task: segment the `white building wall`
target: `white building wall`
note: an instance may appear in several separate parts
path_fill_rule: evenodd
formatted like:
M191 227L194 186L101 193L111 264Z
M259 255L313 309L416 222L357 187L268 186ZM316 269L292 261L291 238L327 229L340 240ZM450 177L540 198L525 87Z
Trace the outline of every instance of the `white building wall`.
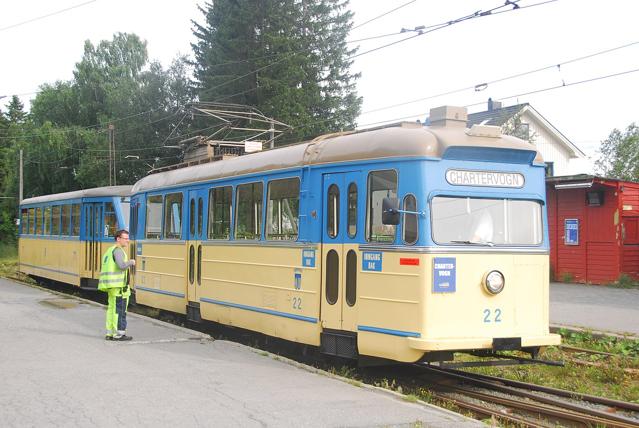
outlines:
M545 162L553 162L553 175L558 176L592 173L592 167L591 163L588 159L580 157L571 157L571 153L558 138L551 133L534 117L527 111L521 117L522 123L528 123L530 135L535 135L534 143L541 154Z

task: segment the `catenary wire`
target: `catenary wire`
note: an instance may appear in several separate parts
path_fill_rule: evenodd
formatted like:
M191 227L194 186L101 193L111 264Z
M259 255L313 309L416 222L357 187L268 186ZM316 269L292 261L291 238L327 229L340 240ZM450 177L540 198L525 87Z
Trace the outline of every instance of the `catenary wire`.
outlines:
M47 14L34 18L21 22L4 27L0 28L0 32L3 31L14 28L49 17L57 15L77 8L96 2L98 0L91 0L76 5Z

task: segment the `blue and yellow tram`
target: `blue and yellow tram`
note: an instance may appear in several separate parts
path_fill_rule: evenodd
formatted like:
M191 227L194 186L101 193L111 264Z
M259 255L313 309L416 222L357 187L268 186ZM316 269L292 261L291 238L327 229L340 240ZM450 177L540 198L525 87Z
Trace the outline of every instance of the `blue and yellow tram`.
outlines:
M207 319L318 347L325 353L347 357L369 356L408 362L437 356L442 359L456 351L524 349L533 353L541 346L559 343L559 335L549 334L548 241L544 181L544 164L535 147L519 139L501 134L499 128L477 125L467 130L465 108L445 107L432 110L429 125L402 123L370 130L320 137L310 142L147 176L133 186L131 201L131 229L137 262L134 284L138 303L187 315L191 320Z
M23 200L20 207L19 252L19 268L21 272L34 277L43 278L74 285L83 288L96 289L101 267L101 255L109 246L113 245L114 235L117 230L127 228L130 211L129 206L131 186L111 186L36 197Z

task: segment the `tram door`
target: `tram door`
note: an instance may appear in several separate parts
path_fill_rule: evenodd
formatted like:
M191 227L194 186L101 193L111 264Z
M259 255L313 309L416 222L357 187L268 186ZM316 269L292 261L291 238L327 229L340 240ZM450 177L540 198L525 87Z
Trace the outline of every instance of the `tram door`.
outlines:
M353 172L325 174L323 180L322 259L322 292L321 311L322 327L330 329L356 331L357 323L356 301L357 255L358 246L356 240L359 231L357 221L358 180L359 173Z
M187 270L188 274L187 279L187 290L189 318L196 318L192 320L198 321L199 315L199 299L202 276L202 242L205 238L206 228L204 224L205 217L204 215L206 196L206 189L198 189L188 191L188 202L187 209L188 213L187 248ZM191 311L196 308L197 316L193 317Z
M85 241L84 242L84 268L83 277L88 278L99 279L101 267L101 248L100 244L102 235L103 203L87 203L83 205L83 224Z

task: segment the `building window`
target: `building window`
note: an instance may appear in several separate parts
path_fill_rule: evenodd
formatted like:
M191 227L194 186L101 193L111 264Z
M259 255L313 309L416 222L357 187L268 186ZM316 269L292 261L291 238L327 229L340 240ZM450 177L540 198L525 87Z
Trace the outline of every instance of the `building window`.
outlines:
M554 176L554 162L545 162L545 175L546 177L550 177Z

